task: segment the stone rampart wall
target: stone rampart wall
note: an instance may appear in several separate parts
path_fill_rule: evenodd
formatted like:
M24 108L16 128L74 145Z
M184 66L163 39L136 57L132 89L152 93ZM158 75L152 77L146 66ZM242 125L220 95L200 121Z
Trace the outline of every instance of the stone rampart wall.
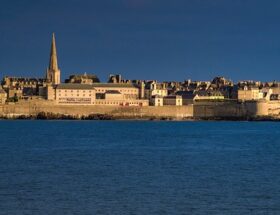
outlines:
M140 117L171 117L176 118L193 117L193 105L185 106L171 106L155 107L151 106L143 107L108 106L100 105L94 105L90 106L86 105L82 106L83 105L58 105L52 102L40 101L26 101L15 104L4 105L0 106L0 114L5 115L35 115L41 112L49 112L58 114L77 115L102 114L106 114L118 117Z
M94 105L90 106L86 105L82 106L70 105L58 105L53 102L41 100L43 101L24 101L14 104L10 104L0 105L0 115L35 115L41 112L48 112L60 114L75 115L79 116L93 114L106 114L118 117L129 117L133 118L152 117L168 117L177 118L194 117L198 118L209 117L238 117L255 116L280 115L280 102L276 101L272 102L261 101L235 102L237 101L225 102L197 102L193 105L179 106L168 106L156 107L152 106L142 107L130 107L114 106Z
M196 102L194 105L194 117L243 117L250 116L248 117L255 116L266 116L269 114L268 109L268 102L264 101L248 101L244 102L230 101L227 101L223 102ZM280 104L279 102L278 105Z

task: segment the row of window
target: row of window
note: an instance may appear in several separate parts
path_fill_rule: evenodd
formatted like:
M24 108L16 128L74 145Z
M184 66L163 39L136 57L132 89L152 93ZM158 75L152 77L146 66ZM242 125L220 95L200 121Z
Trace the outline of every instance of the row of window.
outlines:
M129 92L134 93L138 93L138 91L136 90L119 90L117 91L124 92ZM98 89L95 91L100 92L105 92L109 89Z
M59 98L59 101L91 101L91 98Z
M65 94L64 97L67 97L69 95ZM86 95L84 94L81 96L85 97ZM79 97L80 95L79 94L75 95ZM91 94L90 94L87 96L91 97ZM61 97L61 94L59 94L59 97ZM74 96L72 93L71 96Z
M113 105L128 106L132 105L137 106L141 106L144 104L142 103L134 103L126 102L128 103L118 102L96 102L96 105Z
M57 103L62 104L91 104L91 102L81 101L83 102L71 101L60 101Z
M64 92L75 92L73 91L78 92L79 92L79 90L64 90ZM93 92L90 90L81 90L81 92L85 92L84 93L89 91L89 93ZM63 91L62 90L58 90L59 93Z
M59 98L59 99L58 103L63 104L91 104L91 99L89 98Z
M136 90L118 90L121 92L125 92L138 93L138 91ZM97 89L98 92L105 92L109 89ZM79 90L64 90L65 93L66 92L71 92L75 91L79 92ZM82 92L86 92L87 91L91 92L91 90L81 90ZM62 92L63 90L58 90L58 92Z

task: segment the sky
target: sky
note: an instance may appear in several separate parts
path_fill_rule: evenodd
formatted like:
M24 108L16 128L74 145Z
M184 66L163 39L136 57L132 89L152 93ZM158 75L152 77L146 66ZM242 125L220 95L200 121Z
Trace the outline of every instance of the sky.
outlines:
M63 80L72 74L95 74L103 81L107 81L109 74L121 74L126 79L139 79L164 81L168 80L181 81L188 79L195 80L210 80L217 76L223 76L234 81L245 80L280 81L280 1L275 0L130 0L32 0L0 0L0 76L44 77L48 65L51 39L51 34L55 31L59 65Z

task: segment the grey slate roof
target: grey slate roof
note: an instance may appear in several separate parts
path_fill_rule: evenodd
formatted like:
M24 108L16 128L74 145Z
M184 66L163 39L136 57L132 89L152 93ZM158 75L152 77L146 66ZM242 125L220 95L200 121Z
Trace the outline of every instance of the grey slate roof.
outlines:
M170 99L182 98L182 96L180 95L167 95L169 96L166 96L163 98Z
M125 88L138 88L138 85L137 84L129 83L93 83L92 86L95 87L101 87L105 88L107 87L114 88L112 87L120 88L118 87Z
M119 91L115 90L108 90L104 93L109 94L121 94Z
M135 84L119 83L100 83L86 84L68 83L64 83L57 85L56 89L94 89L95 87L110 88L138 88L137 86L139 85Z
M89 89L94 89L93 85L87 84L77 84L64 83L57 85L56 89L87 89L91 90Z

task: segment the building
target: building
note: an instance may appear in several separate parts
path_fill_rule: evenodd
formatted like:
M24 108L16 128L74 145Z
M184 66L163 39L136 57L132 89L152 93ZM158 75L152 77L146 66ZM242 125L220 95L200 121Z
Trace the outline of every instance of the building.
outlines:
M150 105L153 106L163 106L163 97L158 95L153 95L155 96L151 96L150 101Z
M141 91L138 84L130 83L94 83L92 85L96 91L96 105L105 105L126 106L148 106L149 104L148 100L142 99L140 95Z
M54 100L57 104L64 105L99 105L122 106L149 106L148 100L138 99L137 94L138 96L138 91L135 91L135 88L130 85L126 85L106 84L104 86L100 84L96 85L92 84L74 84L66 83L53 86L48 86L47 89L48 100Z
M0 104L5 104L5 103L7 99L7 95L6 91L0 88Z
M99 83L100 81L98 77L96 75L92 74L86 74L86 73L82 75L71 75L68 80L67 78L65 81L65 83L71 83L88 84Z
M145 87L144 97L147 99L151 99L153 97L151 96L159 95L157 96L161 96L163 97L168 95L168 91L165 84L158 83L154 81L150 81L152 82L148 82Z
M55 100L57 104L70 105L91 105L95 104L95 90L93 86L88 84L60 84L55 87Z
M187 105L194 104L195 98L196 96L193 91L179 91L175 93L177 94L175 95L178 95L182 97L182 105Z
M238 90L237 95L237 99L242 101L253 100L259 100L264 98L264 93L260 91L260 89L256 87L250 87L244 86L243 88L239 89Z
M171 106L169 105L176 106L181 106L183 105L182 96L176 95L171 95L163 97L163 104L164 106L168 105Z
M140 92L139 87L137 84L127 83L96 83L92 84L96 91L96 97L98 98L102 98L107 91L117 91L121 94L122 94L124 99L133 100L139 99L140 95Z
M9 87L7 90L8 94L8 98L11 99L15 99L17 100L22 98L23 96L23 88L21 87Z
M53 32L52 39L50 55L49 66L47 69L46 74L46 79L48 83L55 84L55 85L60 84L60 77L61 73L59 67L58 68L57 51L56 49L55 36Z
M100 105L119 106L147 106L149 105L148 100L138 99L133 99L135 98L129 99L125 98L124 94L117 90L107 90L103 95L103 96L96 99L96 105Z
M45 83L45 79L31 78L15 77L11 77L7 76L3 78L2 82L2 86L8 93L8 97L11 98L15 97L15 96L19 98L25 97L29 97L36 96L40 94L39 91L40 87L42 87Z
M51 100L52 101L56 99L56 91L55 86L51 85L47 85L45 88L46 94L46 98L47 100Z

